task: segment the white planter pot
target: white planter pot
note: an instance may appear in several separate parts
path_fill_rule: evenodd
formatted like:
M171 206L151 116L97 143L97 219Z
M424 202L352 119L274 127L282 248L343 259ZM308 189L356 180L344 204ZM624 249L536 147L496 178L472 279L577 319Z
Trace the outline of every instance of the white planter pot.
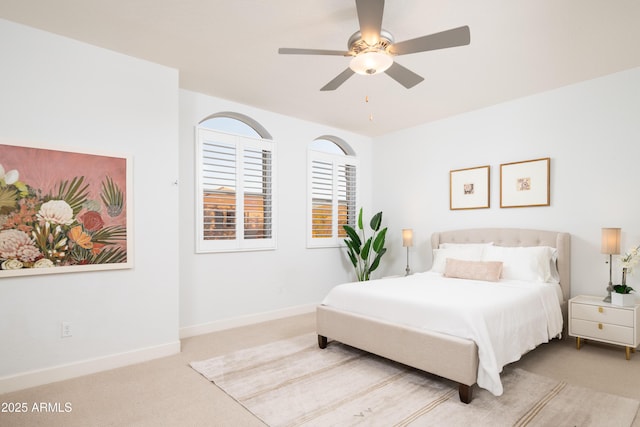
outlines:
M635 294L621 294L612 292L611 297L611 303L615 305L622 306L634 306L636 302Z

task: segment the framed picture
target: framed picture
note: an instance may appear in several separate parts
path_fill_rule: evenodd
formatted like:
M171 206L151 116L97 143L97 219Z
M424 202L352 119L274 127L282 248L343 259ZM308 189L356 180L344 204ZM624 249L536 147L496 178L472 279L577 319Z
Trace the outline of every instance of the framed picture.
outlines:
M550 158L542 158L533 160L501 164L500 169L500 208L506 208L517 207L550 206Z
M24 275L46 274L132 268L132 204L131 160L126 157L67 151L1 143L0 148L0 278Z
M490 188L490 166L481 166L472 168L453 170L450 171L450 210L474 209L489 208L490 204L489 188Z

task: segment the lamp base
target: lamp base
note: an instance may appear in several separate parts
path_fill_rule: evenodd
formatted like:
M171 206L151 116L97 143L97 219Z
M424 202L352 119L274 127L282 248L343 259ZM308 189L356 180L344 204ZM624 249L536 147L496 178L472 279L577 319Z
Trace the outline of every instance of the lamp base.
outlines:
M613 286L612 282L609 282L607 287L606 289L608 293L606 297L603 300L603 302L611 303L611 294L613 290Z
M410 275L409 258L409 248L407 245L407 263L405 271L405 276L406 276Z

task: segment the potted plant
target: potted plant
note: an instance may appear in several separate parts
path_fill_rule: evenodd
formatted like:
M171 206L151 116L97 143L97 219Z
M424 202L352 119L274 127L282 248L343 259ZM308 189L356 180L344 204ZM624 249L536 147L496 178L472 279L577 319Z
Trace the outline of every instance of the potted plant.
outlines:
M620 260L623 267L622 270L622 277L621 284L613 286L613 290L611 300L612 304L623 306L631 306L635 305L636 301L635 295L631 294L631 292L635 292L634 289L626 284L627 275L632 273L632 268L638 261L640 253L640 245L632 248L622 256Z
M379 266L380 261L386 250L384 246L387 228L380 229L382 221L382 212L379 212L373 216L369 224L373 233L367 239L362 220L363 210L361 207L358 217L357 226L360 231L361 237L352 226L346 225L342 225L348 237L344 240L347 246L347 253L355 269L358 281L369 281L371 273Z
M631 306L635 305L635 295L630 292L634 292L633 288L624 284L613 285L613 291L611 295L611 300L612 304L622 306Z

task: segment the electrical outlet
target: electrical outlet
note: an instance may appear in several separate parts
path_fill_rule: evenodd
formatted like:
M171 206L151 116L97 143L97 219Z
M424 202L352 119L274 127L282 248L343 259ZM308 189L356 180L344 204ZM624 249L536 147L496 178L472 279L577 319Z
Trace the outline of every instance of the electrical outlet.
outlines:
M64 338L68 337L72 337L72 327L71 322L63 321L61 324L61 337Z

